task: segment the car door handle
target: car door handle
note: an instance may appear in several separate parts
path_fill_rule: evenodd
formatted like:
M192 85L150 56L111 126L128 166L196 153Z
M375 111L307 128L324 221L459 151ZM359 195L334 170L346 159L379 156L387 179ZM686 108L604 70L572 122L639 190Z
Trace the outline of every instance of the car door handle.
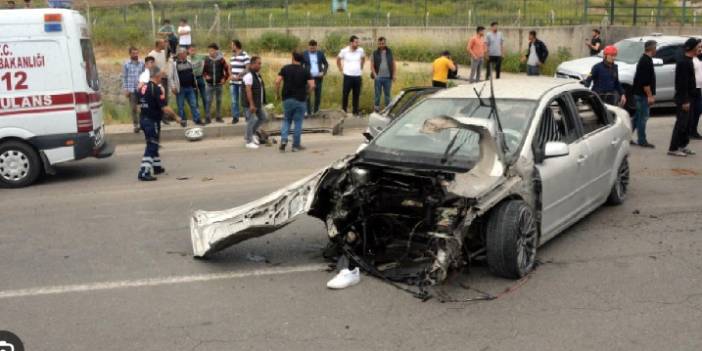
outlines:
M616 138L611 141L611 145L614 146L618 145L621 139L620 138Z
M581 164L585 162L587 158L587 156L585 155L581 155L577 158L576 162L579 164Z

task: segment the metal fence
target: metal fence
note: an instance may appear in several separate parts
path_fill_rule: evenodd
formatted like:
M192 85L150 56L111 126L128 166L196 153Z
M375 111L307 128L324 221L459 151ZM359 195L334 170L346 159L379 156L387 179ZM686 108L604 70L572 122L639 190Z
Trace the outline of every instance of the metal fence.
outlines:
M344 12L332 12L332 1L306 0L217 0L187 1L179 0L155 1L136 1L127 5L102 6L81 9L91 17L93 24L104 26L117 26L129 24L151 27L152 20L157 24L167 18L176 23L181 18L187 18L195 30L227 31L233 28L345 27L446 26L471 26L496 21L505 26L535 26L588 24L653 25L698 25L702 11L702 4L684 0L453 0L349 0L348 7Z

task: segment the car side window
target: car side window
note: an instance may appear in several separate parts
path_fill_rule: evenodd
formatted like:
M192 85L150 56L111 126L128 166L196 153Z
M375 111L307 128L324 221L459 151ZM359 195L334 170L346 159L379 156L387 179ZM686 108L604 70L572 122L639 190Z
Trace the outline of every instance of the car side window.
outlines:
M682 46L676 45L669 45L671 46L666 46L659 49L654 57L661 59L664 64L675 64L683 55L683 50Z
M589 91L579 91L572 94L578 116L580 118L583 128L583 132L585 135L606 127L611 124L611 122L604 107L598 97L593 93Z
M562 96L551 101L543 111L535 139L537 144L537 148L543 148L547 142L556 141L564 142L569 144L578 139L578 134L574 120L565 98Z

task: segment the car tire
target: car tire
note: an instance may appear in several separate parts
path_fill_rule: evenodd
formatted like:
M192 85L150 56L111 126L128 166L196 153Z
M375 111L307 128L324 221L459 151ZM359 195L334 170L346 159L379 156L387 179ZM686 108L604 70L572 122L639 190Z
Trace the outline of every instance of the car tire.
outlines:
M523 200L509 200L500 204L492 210L487 222L486 231L486 253L488 266L492 273L498 276L511 279L518 279L523 277L533 269L535 264L536 251L538 244L538 231L535 217L532 210Z
M38 179L42 172L42 162L37 152L29 145L25 143L17 141L9 141L0 144L0 186L11 188L16 188L25 187L32 184Z
M625 201L628 189L630 178L630 171L628 162L628 158L624 158L618 169L614 184L608 197L607 202L610 205L620 205Z

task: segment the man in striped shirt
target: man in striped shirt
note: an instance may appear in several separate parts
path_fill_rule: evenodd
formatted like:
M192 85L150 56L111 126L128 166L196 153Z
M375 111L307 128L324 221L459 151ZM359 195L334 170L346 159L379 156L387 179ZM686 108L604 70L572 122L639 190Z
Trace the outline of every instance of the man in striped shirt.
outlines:
M247 70L250 63L250 57L244 50L243 52L242 43L236 39L231 42L232 55L230 63L231 69L231 110L233 118L232 124L238 123L240 116L240 106L242 91L242 79Z
M129 102L134 131L136 134L140 131L137 105L138 103L137 88L139 81L139 77L144 70L145 66L143 62L139 61L139 51L134 47L130 47L129 50L130 59L123 65L123 72L122 76L123 82L123 91Z

